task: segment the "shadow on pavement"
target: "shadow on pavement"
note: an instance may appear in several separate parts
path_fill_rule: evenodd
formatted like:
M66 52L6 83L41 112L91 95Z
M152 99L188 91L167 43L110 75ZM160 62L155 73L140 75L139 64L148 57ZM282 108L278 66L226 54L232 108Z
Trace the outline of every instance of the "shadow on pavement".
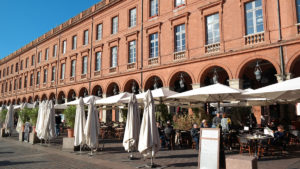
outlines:
M17 162L4 161L0 161L0 166L4 166L17 165L27 164L38 163L42 163L47 161L31 161Z

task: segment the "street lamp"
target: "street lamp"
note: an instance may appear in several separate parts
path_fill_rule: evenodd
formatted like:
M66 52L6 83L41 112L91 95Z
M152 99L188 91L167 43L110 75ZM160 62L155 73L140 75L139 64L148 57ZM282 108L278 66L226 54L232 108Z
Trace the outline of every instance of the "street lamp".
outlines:
M156 77L154 77L154 82L153 87L154 89L158 89L158 78Z
M183 75L183 73L180 74L180 79L179 84L181 89L183 89L185 86L184 82L185 82Z
M132 83L132 90L131 88L132 92L133 93L135 94L137 92L136 89L136 84L134 80Z
M259 65L258 60L257 63L255 67L254 74L257 81L260 81L262 78L262 71Z
M118 90L116 85L114 85L113 94L116 95L118 94Z
M213 82L214 84L218 83L218 78L217 69L215 67L214 71L213 76L212 80L213 78Z

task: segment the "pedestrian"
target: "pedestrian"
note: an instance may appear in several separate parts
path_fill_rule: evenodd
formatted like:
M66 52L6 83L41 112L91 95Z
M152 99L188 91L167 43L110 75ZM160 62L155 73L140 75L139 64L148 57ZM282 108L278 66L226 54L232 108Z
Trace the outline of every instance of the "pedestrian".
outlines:
M156 123L158 130L159 135L161 144L161 147L164 148L165 146L165 140L164 131L161 125L160 126L160 122L156 122Z
M55 123L56 131L56 136L59 136L60 135L60 131L61 117L59 114L56 114L55 117L55 121L56 125Z
M212 128L217 128L215 127L219 126L220 122L221 124L221 119L219 111L213 119L212 121L213 125L212 123Z
M195 150L199 150L199 139L200 129L199 129L197 124L195 123L194 122L193 127L191 130L191 134L192 138L196 145L195 147L197 149Z
M165 136L165 140L166 144L168 147L168 149L171 149L172 139L172 137L174 133L173 126L171 126L171 122L169 121L167 121L167 125L165 129L164 128Z
M230 128L231 122L230 118L228 118L226 113L223 113L221 121L221 125L223 133L225 133L229 132Z

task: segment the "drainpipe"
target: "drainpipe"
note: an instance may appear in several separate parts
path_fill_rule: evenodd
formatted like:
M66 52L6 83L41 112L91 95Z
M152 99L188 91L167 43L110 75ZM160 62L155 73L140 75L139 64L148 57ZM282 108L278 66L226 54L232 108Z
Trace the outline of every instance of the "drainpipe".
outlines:
M60 59L59 61L60 55L60 49L61 43L60 45L61 41L61 35L59 35L59 41L57 45L57 51L56 49L57 55L57 63L55 73L55 87L56 91L55 100L57 105L58 103L58 92L57 94L58 90L58 86L57 88L58 84L59 73L59 69ZM51 68L51 77L52 75L52 66Z
M141 92L143 89L143 23L144 9L143 10L144 6L144 0L142 0L141 3L141 78L140 76L141 80Z
M281 68L281 73L280 75L283 81L285 80L285 67L283 50L283 46L281 44L279 48L280 60L281 65L280 70ZM278 20L278 24L279 40L277 41L281 42L282 40L281 26L281 22L280 7L280 0L277 0L277 6Z
M89 85L88 94L91 95L91 82L92 68L92 63L93 49L93 35L94 21L94 17L92 17L92 21L91 36L91 47L90 51L91 49L90 56L90 64L89 68L90 66L90 70Z

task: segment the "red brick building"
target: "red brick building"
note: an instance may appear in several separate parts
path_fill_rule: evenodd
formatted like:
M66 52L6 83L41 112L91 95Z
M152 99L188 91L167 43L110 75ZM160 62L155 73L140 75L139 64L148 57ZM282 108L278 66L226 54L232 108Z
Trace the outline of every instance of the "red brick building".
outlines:
M300 76L300 0L294 0L135 0L104 0L95 5L48 32L0 61L0 85L1 91L0 104L30 102L40 99L55 99L60 103L87 94L91 94L106 97L118 92L136 92L159 86L168 87L179 92L211 84L217 81L238 88L256 88L271 84L284 79Z

